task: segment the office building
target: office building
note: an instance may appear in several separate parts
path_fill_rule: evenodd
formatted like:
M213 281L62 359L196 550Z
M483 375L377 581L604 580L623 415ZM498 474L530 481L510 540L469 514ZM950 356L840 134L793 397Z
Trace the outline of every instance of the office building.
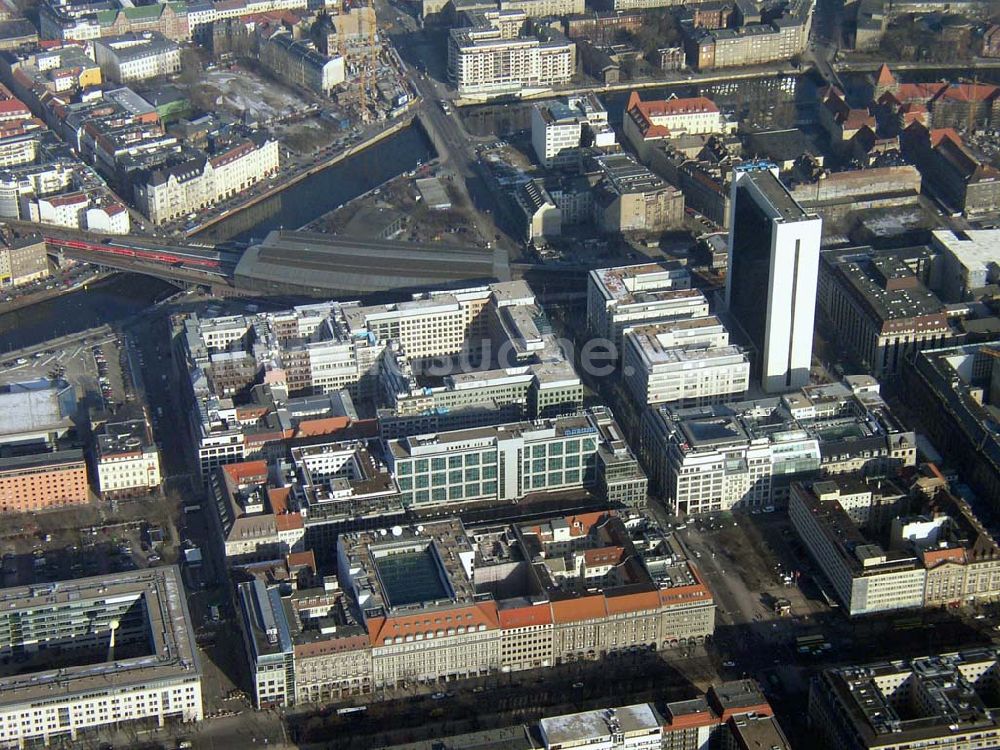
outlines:
M436 296L441 303L453 304L456 324L437 356L462 355L451 359L443 366L426 367L421 354L431 352L426 348L433 340L428 333L407 346L390 346L379 362L379 386L386 407L377 411L382 437L395 437L578 413L583 404L583 385L562 349L543 310L525 281L499 283ZM380 328L387 337L411 337L404 327ZM371 316L372 325L382 325L381 317ZM449 329L444 325L435 335Z
M987 286L1000 282L1000 229L967 229L960 232L949 230L934 230L931 234L932 247L940 252L941 267L939 286L940 294L945 301L954 303L970 301L979 297Z
M656 235L668 230L681 228L684 217L684 197L682 192L639 163L631 154L622 153L594 157L592 161L601 178L594 195L594 221L599 228L609 233L637 232Z
M540 38L519 35L527 16L521 11L488 11L471 19L477 25L449 30L448 67L449 79L456 87L460 96L472 98L486 98L508 94L546 91L556 84L568 82L576 72L576 44L552 29L542 29Z
M620 517L600 512L519 524L466 530L458 520L437 521L417 527L394 527L386 536L374 531L345 535L340 539L338 576L345 591L364 598L364 622L370 636L376 686L414 679L439 679L558 665L643 645L664 648L701 640L712 628L715 607L694 566L683 558L668 570L674 577L651 578L642 565L626 562L637 553Z
M635 648L669 648L703 641L714 625L714 604L697 571L674 542L661 538L665 551L642 556L651 567L647 570L622 519L613 513L602 512L538 520L534 523L467 528L456 518L343 533L337 544L337 577L316 578L304 573L280 588L259 578L239 586L240 619L258 707L281 706L328 701L412 682L446 680L562 664ZM310 565L309 554L288 556L288 566Z
M22 748L66 742L77 746L94 730L126 727L133 724L163 726L169 721L197 722L203 719L200 666L194 633L178 568L169 566L0 590L1 613L0 650L8 660L18 659L19 667L0 677L0 742L4 747Z
M257 460L227 464L216 469L209 484L209 493L213 508L212 516L223 555L228 565L245 568L254 564L311 551L320 564L331 564L338 534L353 523L390 522L403 514L397 483L362 440L329 441L319 437L299 440L302 444L292 446L288 457L273 461Z
M819 566L846 614L851 617L880 612L919 608L923 606L926 572L915 550L908 547L887 548L874 537L880 526L872 516L878 513L893 513L902 508L903 493L889 480L877 481L874 486L861 482L852 482L850 476L814 482L810 485L792 483L788 508L790 519L802 543ZM862 533L862 524L870 533Z
M50 453L46 452L0 458L0 513L19 513L36 512L58 507L87 504L89 500L86 463L83 452L77 449L66 449Z
M501 744L505 750L558 750L563 747L578 750L619 750L645 748L649 750L699 750L716 746L724 750L791 750L791 746L774 717L772 708L758 686L752 680L744 679L712 685L706 694L669 702L643 703L542 718L536 722L438 738L448 747L493 749ZM393 745L390 750L412 750L412 745Z
M601 408L578 415L402 438L387 441L387 461L391 472L397 479L405 506L415 508L475 503L493 505L518 502L530 497L559 492L588 490L611 503L643 507L646 496L646 480L612 416Z
M948 490L947 482L934 464L922 465L908 492L893 480L849 475L832 476L819 480L792 483L789 504L789 516L804 547L819 566L848 616L908 608L958 606L995 601L1000 595L1000 548L967 503Z
M916 438L896 421L878 392L878 383L868 376L848 378L845 383L809 386L782 397L682 409L662 405L643 413L639 453L650 479L651 489L672 504L677 513L698 514L726 511L736 507L758 509L781 505L787 500L790 480L854 472L872 476L888 476L916 463Z
M76 389L65 381L40 378L36 380L8 384L0 387L0 445L12 447L45 450L50 450L57 446L72 428L77 411Z
M545 750L559 750L563 748L580 748L586 750L594 750L608 748L612 750L660 750L663 746L663 720L651 704L637 704L618 708L601 709L541 719L538 723L540 733Z
M116 83L121 83L173 75L180 71L180 48L176 43L155 32L146 32L141 34L128 34L120 36L102 38L94 43L95 60L100 67L103 78Z
M159 452L151 436L149 426L145 419L136 419L120 422L107 422L97 434L95 456L97 466L98 490L104 498L148 494L159 488L161 479Z
M680 406L695 406L742 398L749 387L750 363L743 349L729 343L729 333L716 316L705 316L636 326L625 333L622 371L624 383L636 405L641 409L648 405L671 403Z
M616 137L608 122L608 112L593 93L582 97L569 97L565 103L539 104L532 108L531 125L532 145L538 160L546 168L561 166L579 166L581 147L610 148L616 146Z
M800 388L808 383L811 364L822 220L799 207L779 180L772 165L753 165L737 168L732 181L728 273L726 283L726 303L732 316L738 321L755 350L755 369L765 392L774 393Z
M260 578L238 584L239 615L246 656L251 669L252 698L255 706L260 709L295 705L324 704L347 695L365 693L372 691L372 663L368 634L358 621L354 607L332 579L325 580L323 585L301 589L286 586L284 593L276 586L268 587Z
M588 276L587 305L587 326L592 336L604 338L620 349L624 331L634 326L677 318L703 317L708 315L708 304L703 294L690 288L690 274L682 264L664 262L591 270Z
M940 299L928 289L906 261L909 256L923 251L877 251L870 248L854 248L844 251L832 251L821 254L819 305L837 332L837 342L847 347L871 374L879 378L894 376L917 351L944 346L958 334L949 323L947 309Z
M913 410L930 440L977 494L995 508L1000 497L1000 440L994 427L997 422L997 409L1000 404L1000 361L996 344L990 342L922 351L916 355L912 364L903 368L900 392L907 407Z
M907 747L920 747L938 750L958 750L971 747L987 748L1000 745L1000 726L996 717L994 693L1000 655L994 647L962 652L825 669L811 683L809 695L809 719L818 736L829 746L853 750L901 750Z

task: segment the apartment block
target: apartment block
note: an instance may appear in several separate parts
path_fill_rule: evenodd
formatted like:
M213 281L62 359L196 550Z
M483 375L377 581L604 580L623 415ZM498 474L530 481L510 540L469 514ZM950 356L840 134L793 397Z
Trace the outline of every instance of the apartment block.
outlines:
M181 71L180 47L174 42L155 32L140 33L104 38L94 42L95 59L105 79L117 83L123 83L172 75Z
M496 504L517 502L529 496L571 490L589 489L609 502L637 506L645 504L646 481L612 416L601 408L573 416L396 439L387 442L387 463L398 482L404 505L415 508L472 503Z
M683 26L688 63L700 70L756 65L782 60L788 60L805 50L810 32L814 7L812 0L797 0L788 6L783 14L767 23L751 23L735 28L709 30L692 26Z
M648 405L672 403L682 406L695 406L742 398L750 385L750 362L745 352L739 347L730 343L728 331L716 316L705 316L636 326L624 333L623 380L635 404L641 409Z
M916 463L916 436L899 425L878 393L878 383L869 377L848 377L844 383L805 386L800 392L773 398L683 409L660 406L642 414L640 453L653 488L680 513L697 514L726 511L736 507L756 509L783 504L787 499L790 480L854 472L883 477Z
M576 44L557 32L542 28L540 37L519 36L527 16L521 11L479 13L472 21L482 25L451 29L449 38L448 59L449 80L454 84L461 96L483 98L524 91L544 91L557 84L568 82L576 72Z
M939 128L929 129L919 122L913 122L899 135L903 155L919 169L925 185L932 187L936 194L952 208L971 218L991 214L1000 200L1000 172L983 157L970 150L953 128Z
M827 668L812 680L809 695L809 720L819 737L828 745L851 750L897 750L917 744L937 750L957 750L968 747L990 747L1000 743L1000 725L993 710L995 685L1000 671L997 648L983 649L921 657L909 660L875 662L863 665Z
M134 195L137 207L155 225L179 219L192 212L202 210L234 196L276 173L279 167L279 149L277 141L268 139L259 142L247 139L232 145L211 156L203 154L192 155L173 165L154 169L134 185Z
M159 452L152 438L148 424L143 418L119 422L110 422L105 424L97 435L95 455L97 467L98 489L102 497L109 498L150 493L158 489L161 483Z
M288 32L280 31L261 41L259 54L261 62L268 70L287 83L306 89L320 95L329 96L337 86L345 81L346 72L344 58L340 56L327 56L318 51L311 41L296 38Z
M139 725L164 727L169 721L196 722L203 718L199 656L178 568L169 566L29 587L0 589L3 606L0 652L20 661L20 669L0 678L0 743L9 748L23 748L58 743L81 744L92 731ZM51 666L50 652L61 652L58 669Z

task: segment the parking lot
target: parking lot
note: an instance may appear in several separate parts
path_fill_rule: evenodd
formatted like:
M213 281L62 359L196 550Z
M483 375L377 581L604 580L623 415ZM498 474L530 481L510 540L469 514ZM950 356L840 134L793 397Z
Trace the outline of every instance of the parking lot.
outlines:
M120 343L116 335L106 332L95 341L85 343L78 337L72 337L62 346L57 346L7 360L0 363L0 385L36 380L40 378L61 378L76 387L78 398L84 407L110 412L134 399L134 392L128 385Z

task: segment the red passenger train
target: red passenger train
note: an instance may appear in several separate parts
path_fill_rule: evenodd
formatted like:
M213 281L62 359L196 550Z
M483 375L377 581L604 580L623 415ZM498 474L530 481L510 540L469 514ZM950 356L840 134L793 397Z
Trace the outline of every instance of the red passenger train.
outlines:
M200 269L217 269L221 267L220 253L214 250L192 247L169 249L156 249L136 247L114 241L94 242L75 240L67 240L51 237L45 237L46 243L51 246L60 247L132 258L142 261L147 261L177 266L191 266Z

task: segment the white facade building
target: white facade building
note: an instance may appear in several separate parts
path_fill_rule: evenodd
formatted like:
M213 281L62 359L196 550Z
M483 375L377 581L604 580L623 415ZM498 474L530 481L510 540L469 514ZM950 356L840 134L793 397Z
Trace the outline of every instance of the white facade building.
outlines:
M158 33L150 32L138 33L104 38L94 42L95 61L101 68L102 75L108 80L119 83L162 77L179 73L181 66L180 46Z
M678 264L665 263L659 264L647 263L639 265L591 270L588 279L587 306L587 326L592 335L602 337L620 347L624 330L635 326L669 319L708 316L708 301L700 291L690 289L690 275L686 268Z
M475 98L484 98L509 93L546 90L557 84L568 82L576 72L576 43L556 33L546 40L518 35L516 28L524 22L524 12L507 12L506 16L518 16L519 24L506 24L505 12L492 14L484 14L486 23L481 26L452 29L449 36L448 65L449 77L460 95Z
M114 202L105 206L88 208L86 212L86 228L90 231L108 234L129 234L131 226L130 216L126 207L120 203Z
M277 172L279 165L278 141L269 139L260 143L247 140L211 157L198 157L173 167L160 169L152 173L146 182L135 186L136 203L141 210L155 225L178 219L194 211L198 211L239 194Z
M107 727L120 727L136 721L164 725L169 718L191 723L203 719L200 670L183 587L178 569L172 566L60 582L56 585L2 589L3 650L8 654L16 650L25 655L26 668L0 678L0 747L23 748L53 744L84 745L79 733ZM123 652L128 644L149 643L149 656L115 658L114 648L108 654L112 622L116 622L115 639ZM60 669L39 668L30 658L42 649L62 649ZM88 661L74 663L73 654L81 648L85 661L92 651L108 656L105 664Z
M585 141L598 148L608 148L616 145L616 138L613 130L608 123L608 113L594 94L583 97L570 97L566 101L547 105L540 104L533 107L531 124L532 144L537 158L544 167L567 166L576 164L580 157L580 149Z
M781 505L787 500L789 483L793 478L859 472L871 475L892 474L901 468L916 465L916 437L898 424L879 395L853 383L807 386L799 392L780 397L687 408L661 406L646 411L642 416L640 453L652 487L682 514L700 514L727 511L735 507L758 509Z
M822 220L814 214L807 214L777 178L777 167L754 165L735 169L731 190L731 213L726 303L756 349L760 380L764 391L771 393L790 391L808 384L811 364Z
M147 493L159 487L161 480L159 453L148 432L148 426L144 420L132 420L124 422L106 424L97 438L96 454L99 491L103 497Z
M84 192L75 192L41 198L34 201L29 199L28 208L30 219L36 222L71 228L80 228L84 224L86 210L90 203L90 197Z
M718 318L709 316L656 323L640 326L627 331L624 336L623 379L638 407L661 403L674 403L687 406L706 404L741 397L749 389L750 363L742 348L729 344L729 333Z
M660 750L664 742L663 732L664 720L649 703L602 709L540 719L538 724L545 750L559 750L571 748L575 750Z

